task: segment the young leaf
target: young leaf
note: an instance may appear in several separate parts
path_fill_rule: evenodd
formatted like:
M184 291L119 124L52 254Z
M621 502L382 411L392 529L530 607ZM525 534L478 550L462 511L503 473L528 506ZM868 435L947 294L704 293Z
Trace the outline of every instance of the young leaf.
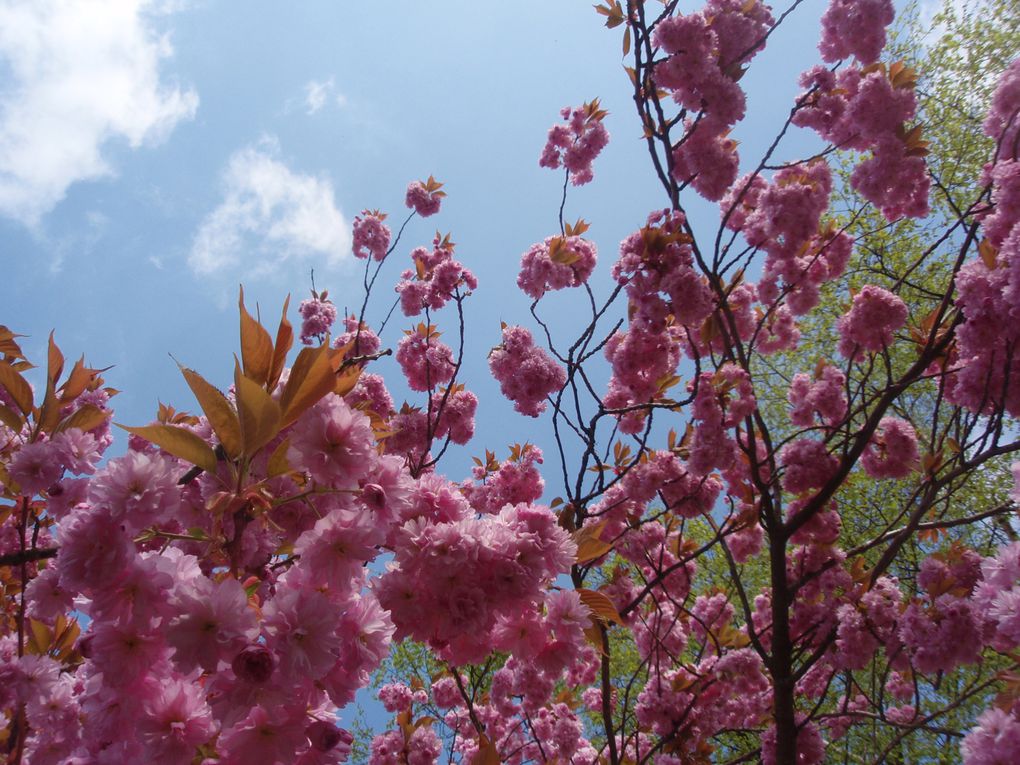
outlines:
M336 382L336 371L343 354L324 345L316 348L303 348L291 368L291 373L281 396L280 403L282 411L282 428L294 422L305 411L334 389Z
M267 383L274 356L273 344L269 334L262 325L249 314L244 304L244 298L243 287L241 287L239 301L241 352L244 375L260 385Z
M604 593L584 588L578 588L577 592L579 593L582 603L587 606L594 616L605 623L611 622L622 626L624 623L612 601Z
M33 396L31 387L17 371L6 361L0 361L0 383L7 391L13 399L16 406L26 415L32 412L33 405Z
M287 318L290 296L289 294L285 301L275 343L274 350L266 387L271 392L275 389L283 370L287 354L292 346L294 334L292 326Z
M54 429L55 434L71 428L78 428L86 432L98 427L110 417L111 412L104 410L92 405L85 405L64 418Z
M235 458L241 451L241 429L237 414L225 395L196 372L179 365L180 370L200 405L228 457Z
M242 446L245 455L251 456L264 446L280 432L282 415L280 406L259 384L242 374L238 365L235 369L235 389Z
M209 472L216 472L217 458L212 448L202 439L192 431L182 427L160 424L136 427L119 425L117 426L158 446L169 453Z

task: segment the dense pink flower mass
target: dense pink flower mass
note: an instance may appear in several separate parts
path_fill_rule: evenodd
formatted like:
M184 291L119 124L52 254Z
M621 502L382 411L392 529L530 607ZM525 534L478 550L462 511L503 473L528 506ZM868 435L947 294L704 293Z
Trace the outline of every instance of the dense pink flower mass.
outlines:
M337 317L337 310L335 305L323 296L314 295L312 299L302 301L299 307L299 312L302 318L302 324L300 338L302 343L310 345L316 340L328 335Z
M850 311L840 318L838 325L840 337L839 350L841 354L850 359L859 359L864 352L880 352L893 342L893 332L903 327L907 318L907 307L898 296L880 287L873 285L866 285L853 299Z
M894 9L891 0L832 0L822 19L822 36L819 47L825 61L832 62L854 55L862 64L869 64L877 60L886 42L886 27L894 20Z
M543 242L534 244L521 258L521 270L517 280L518 286L527 294L536 300L542 297L547 291L579 286L587 281L595 266L597 258L595 245L577 235L548 237Z
M566 107L561 110L561 115L567 124L555 124L549 131L547 141L540 158L539 166L557 170L562 165L567 171L573 185L578 186L590 182L593 178L592 163L609 142L609 134L602 122L607 113L600 109L597 100L575 108Z
M422 324L413 330L407 330L398 345L396 358L411 388L418 391L427 391L449 383L454 374L455 362L452 350L438 339L440 334L433 327Z
M435 214L439 211L442 199L447 194L440 190L443 184L436 181L431 177L426 181L415 181L410 183L407 188L405 200L406 207L413 210L422 217L428 217Z
M436 310L441 308L457 295L477 288L478 284L474 274L453 258L454 245L448 237L442 238L437 234L431 251L424 247L418 247L410 254L415 269L404 271L396 289L400 297L401 308L406 316L416 316L426 309Z
M389 248L391 239L391 232L388 226L383 223L387 215L378 211L363 210L360 216L355 217L353 223L352 249L355 256L362 259L372 258L376 260L384 260Z
M489 366L493 376L500 382L501 392L513 402L515 410L529 416L536 417L546 410L546 397L563 387L566 380L565 372L542 348L535 346L531 333L527 329L517 326L505 326L502 331L502 343L489 353Z
M862 456L861 464L865 472L873 478L905 478L917 468L919 459L916 432L910 423L902 419L894 417L887 417L882 419L871 441Z

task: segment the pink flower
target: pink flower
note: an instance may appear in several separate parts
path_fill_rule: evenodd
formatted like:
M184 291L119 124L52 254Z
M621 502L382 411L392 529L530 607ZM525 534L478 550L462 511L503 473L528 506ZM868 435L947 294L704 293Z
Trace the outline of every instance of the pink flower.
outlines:
M886 37L885 28L894 20L894 9L891 0L832 0L822 19L822 36L819 47L825 61L834 62L853 55L863 64L870 64L877 60L885 45Z
M382 686L378 692L378 697L388 712L394 713L404 711L410 709L413 701L413 693L409 687L402 683L389 683Z
M231 667L235 675L243 681L256 684L267 682L272 675L276 663L273 653L264 644L256 643L245 647L234 657L231 663Z
M51 442L40 441L23 445L15 451L10 461L8 470L11 477L18 485L22 493L30 496L43 491L60 479L63 473L63 468L61 450Z
M534 345L532 335L527 329L517 326L504 326L502 332L502 344L494 348L489 354L489 367L494 377L500 382L501 392L514 403L515 410L528 416L535 417L546 410L545 398L563 387L566 381L566 372L543 349Z
M602 122L607 113L600 109L598 99L575 108L566 107L561 110L561 115L567 124L554 125L549 131L547 142L540 157L539 166L557 170L561 165L566 168L573 185L578 186L590 182L594 176L591 167L594 160L608 143L609 135Z
M854 296L850 311L839 319L837 327L840 335L839 351L844 356L855 360L859 359L862 351L875 352L881 351L893 341L893 332L899 329L905 324L908 313L906 305L898 296L882 288L872 285L867 285Z
M186 765L192 761L197 747L212 738L217 728L205 699L205 694L195 676L165 679L147 686L143 715L139 724L139 737L146 748L146 756L157 762L169 765Z
M440 190L443 184L437 182L430 176L426 182L418 181L411 182L408 186L405 201L406 208L414 209L416 213L423 217L429 217L439 211L442 199L447 194Z
M595 244L576 235L547 237L543 242L534 244L521 258L521 269L517 281L518 287L535 300L539 299L548 291L580 286L587 281L594 269L597 257Z
M824 443L810 438L802 438L785 445L780 452L779 457L784 469L782 484L784 489L793 494L799 494L824 486L838 466L838 459L828 452Z
M406 331L398 344L396 358L412 390L421 391L429 391L449 383L453 376L456 366L452 349L438 339L441 335L432 325L419 324L416 328Z
M264 628L269 639L269 644L279 658L280 669L292 680L302 677L316 679L324 675L337 661L341 638L337 631L339 626L339 615L326 597L319 592L288 588L281 589L264 608L265 619Z
M356 258L367 259L370 255L379 262L385 258L390 244L391 234L389 227L383 223L387 215L376 211L363 210L360 216L355 217L353 223L352 250Z
M248 607L248 598L237 579L228 578L216 583L205 577L198 578L177 586L174 596L176 615L166 628L167 642L175 648L174 661L182 672L189 672L196 667L215 672L220 662L232 659L241 648L255 639L258 634L253 610Z
M313 293L313 298L302 301L299 307L299 312L303 320L300 335L301 342L306 345L310 345L328 335L337 316L336 306L324 296L320 298L317 294Z
M672 173L675 179L686 186L689 182L700 195L712 201L718 201L735 181L739 167L739 158L736 150L737 142L728 137L730 126L708 119L704 119L696 123L687 122L686 133L673 149L673 164Z
M268 709L260 704L251 708L246 717L222 733L218 741L223 765L275 765L280 762L289 762L293 760L295 751L306 741L304 715L287 714L285 710Z
M375 453L375 438L368 418L360 412L355 411L340 397L329 394L297 420L291 434L289 457L292 463L304 467L313 479L321 483L338 487L357 485L357 481L368 472L372 457Z
M919 461L916 432L909 422L895 417L886 417L881 420L878 427L861 458L861 464L866 474L873 478L905 478L918 467Z
M111 461L91 481L88 497L92 506L102 510L132 533L167 520L175 515L181 503L181 489L177 482L181 471L174 461L157 453L151 454L132 451Z
M964 738L961 744L964 765L1014 765L1016 752L1020 751L1020 723L1015 714L993 707L980 714L977 720L977 726L971 729Z

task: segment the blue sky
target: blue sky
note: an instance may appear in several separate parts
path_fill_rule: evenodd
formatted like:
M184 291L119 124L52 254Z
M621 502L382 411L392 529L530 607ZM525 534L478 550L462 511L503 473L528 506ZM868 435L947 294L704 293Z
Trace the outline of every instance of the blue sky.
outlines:
M117 421L138 425L152 418L158 399L184 409L194 407L169 353L222 386L229 382L235 348L237 284L273 323L285 296L307 297L310 268L338 306L360 304L360 265L349 256L350 221L362 208L381 208L401 220L406 182L435 174L450 194L439 217L414 222L383 272L369 319L376 321L391 303L391 289L412 247L429 242L436 227L452 233L460 258L482 282L468 309L467 382L481 400L478 437L464 453L454 455L447 472L463 475L468 455L516 441L547 439L546 425L515 417L488 374L484 355L499 340L499 321L523 322L528 300L513 287L522 251L555 230L561 177L536 164L546 133L562 106L601 97L612 141L595 165L595 183L568 192L567 217L589 220L605 275L620 240L662 204L638 130L620 54L620 30L607 30L589 2L397 2L217 3L200 0L4 1L0 3L0 246L2 322L27 335L26 350L39 359L51 328L68 358L84 353L94 366L112 366L107 381L124 392L116 400ZM796 92L795 75L814 60L820 2L798 8L745 78L751 119L735 131L746 167L773 136ZM542 314L567 331L575 314L571 296L555 295L543 304ZM719 220L715 209L694 202L691 215L707 231ZM394 321L383 340L395 345L403 321ZM450 312L437 316L440 329L454 330Z

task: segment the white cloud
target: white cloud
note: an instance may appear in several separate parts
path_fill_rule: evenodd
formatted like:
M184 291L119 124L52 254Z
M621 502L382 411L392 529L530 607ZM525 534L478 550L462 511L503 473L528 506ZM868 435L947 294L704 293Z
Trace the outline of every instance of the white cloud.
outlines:
M332 77L327 80L323 81L310 80L304 87L305 93L305 106L308 114L314 114L321 110L325 105L334 87L334 81Z
M104 144L112 139L124 140L133 148L163 140L181 120L193 117L199 100L195 92L160 82L160 63L173 52L168 39L154 31L156 17L146 0L0 0L0 69L4 70L5 85L0 86L0 213L32 227L61 200L72 183L113 173L103 154Z
M350 251L349 224L336 205L333 186L327 179L295 173L275 157L278 150L275 140L265 139L257 145L241 149L232 156L223 177L225 191L223 201L203 221L194 239L188 263L197 274L212 274L242 264L247 274L258 275L272 272L277 263L290 259L325 258L328 265L338 264Z

